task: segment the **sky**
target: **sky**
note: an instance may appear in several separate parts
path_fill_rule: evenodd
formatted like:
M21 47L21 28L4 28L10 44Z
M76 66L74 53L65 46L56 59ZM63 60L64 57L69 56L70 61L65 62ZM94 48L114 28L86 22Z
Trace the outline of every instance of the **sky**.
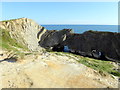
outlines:
M117 25L118 23L118 2L2 2L2 18L0 19L4 20L20 18L24 17L29 18L34 20L40 24L85 24L107 25Z

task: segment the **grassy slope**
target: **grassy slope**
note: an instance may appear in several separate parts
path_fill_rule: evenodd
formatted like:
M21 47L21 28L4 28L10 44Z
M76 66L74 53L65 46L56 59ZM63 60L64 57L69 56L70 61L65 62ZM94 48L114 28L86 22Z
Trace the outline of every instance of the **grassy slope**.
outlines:
M113 75L118 76L120 77L120 72L119 72L113 69L116 67L112 64L111 63L113 62L109 61L106 61L94 59L86 57L81 57L81 56L69 53L61 52L52 52L58 55L62 55L63 56L64 55L74 59L78 61L78 62L83 64L86 65L86 66L96 70L100 72L98 73L105 74L103 73L108 73ZM77 57L77 59L75 58L73 57Z
M12 51L16 53L17 54L22 55L23 53L22 54L21 50L26 51L28 51L27 47L26 47L23 45L19 43L14 39L10 37L10 35L8 31L3 29L0 29L0 48L4 49L8 51ZM20 49L20 50L19 51L19 49Z

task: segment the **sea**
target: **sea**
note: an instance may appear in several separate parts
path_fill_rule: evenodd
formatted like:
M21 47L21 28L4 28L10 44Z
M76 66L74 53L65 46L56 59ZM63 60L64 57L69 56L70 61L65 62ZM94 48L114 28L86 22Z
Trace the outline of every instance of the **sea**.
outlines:
M71 29L75 32L73 33L82 33L89 30L98 31L112 32L118 32L118 25L41 25L44 27L48 30L58 30L67 29Z

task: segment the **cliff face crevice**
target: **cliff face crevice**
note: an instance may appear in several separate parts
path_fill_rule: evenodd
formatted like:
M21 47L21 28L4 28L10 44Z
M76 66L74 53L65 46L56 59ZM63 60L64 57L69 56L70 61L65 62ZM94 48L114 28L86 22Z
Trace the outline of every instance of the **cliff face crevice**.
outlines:
M28 48L29 50L33 51L37 51L41 48L39 46L38 48L38 43L37 34L42 28L42 26L41 26L32 20L27 18L22 18L18 19L4 21L1 21L0 24L0 29L4 30L3 29L8 31L11 37L12 38L16 39L17 42L22 44Z

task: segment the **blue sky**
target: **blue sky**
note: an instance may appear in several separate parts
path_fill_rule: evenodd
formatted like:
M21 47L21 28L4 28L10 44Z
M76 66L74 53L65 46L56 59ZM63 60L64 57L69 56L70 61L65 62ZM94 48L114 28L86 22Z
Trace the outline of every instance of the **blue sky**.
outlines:
M118 3L116 2L3 2L2 5L2 20L6 20L11 19L25 17L32 19L36 21L40 24L92 24L109 25L117 25L118 23Z

